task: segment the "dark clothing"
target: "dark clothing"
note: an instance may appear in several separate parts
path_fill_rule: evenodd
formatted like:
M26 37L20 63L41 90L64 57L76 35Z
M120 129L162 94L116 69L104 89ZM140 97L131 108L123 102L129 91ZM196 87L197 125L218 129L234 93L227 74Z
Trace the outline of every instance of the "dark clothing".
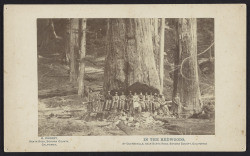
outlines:
M145 95L145 109L146 111L150 111L150 95Z
M145 96L143 95L139 95L139 101L142 111L145 111Z
M120 96L116 95L114 97L113 95L113 100L112 104L111 109L116 110L118 107L119 97Z
M92 112L93 110L94 112L94 104L95 100L94 95L95 94L91 93L90 92L89 97L88 110Z
M130 111L133 106L133 95L131 94L127 96L126 106L126 110L129 111Z
M110 94L108 94L106 98L105 105L105 110L110 110L110 109L112 102L112 95Z
M180 98L178 97L174 97L173 101L172 110L173 114L179 116L181 111L181 105Z
M160 109L160 105L159 98L157 96L154 96L153 107L153 111L156 111L159 107Z
M120 110L124 110L126 98L125 95L121 95L119 99L119 105L118 109Z

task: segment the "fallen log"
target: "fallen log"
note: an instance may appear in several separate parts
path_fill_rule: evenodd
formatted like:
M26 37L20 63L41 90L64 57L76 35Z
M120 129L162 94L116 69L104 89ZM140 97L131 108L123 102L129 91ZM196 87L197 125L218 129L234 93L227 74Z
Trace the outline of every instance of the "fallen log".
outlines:
M55 89L53 90L39 91L38 96L39 99L42 99L49 98L62 96L73 95L77 94L77 90L76 89L68 90L61 90Z
M111 123L107 123L109 124L97 125L99 127L103 127L111 125Z
M165 123L169 123L168 119L164 118L166 117L155 116L153 117L155 121L156 120L161 121Z
M128 135L131 135L132 133L132 129L131 131L130 127L126 126L123 121L120 121L116 126L121 130Z
M73 116L71 115L56 115L57 118L66 119L71 118Z

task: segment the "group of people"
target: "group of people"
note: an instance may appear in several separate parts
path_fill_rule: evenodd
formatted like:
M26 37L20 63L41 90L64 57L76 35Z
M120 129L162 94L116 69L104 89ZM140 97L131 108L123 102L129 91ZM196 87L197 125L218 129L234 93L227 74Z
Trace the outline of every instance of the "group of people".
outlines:
M95 94L90 94L89 98L88 109L89 111L94 112L109 111L122 112L131 113L129 114L133 115L136 113L146 112L157 113L164 113L170 115L169 107L168 106L166 102L165 98L162 94L152 93L148 94L147 91L144 95L141 91L138 95L135 91L133 95L131 91L130 91L128 95L125 95L123 91L119 96L117 91L114 95L111 95L110 91L109 90L107 94L105 97L99 93ZM178 110L173 109L174 113L178 113ZM178 98L177 100L176 104L177 102L178 104Z

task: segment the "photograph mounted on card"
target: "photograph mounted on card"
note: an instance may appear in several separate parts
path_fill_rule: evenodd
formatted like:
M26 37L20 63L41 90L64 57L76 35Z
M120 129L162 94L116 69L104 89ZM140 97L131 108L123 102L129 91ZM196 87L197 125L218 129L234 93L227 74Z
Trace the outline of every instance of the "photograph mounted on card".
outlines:
M4 50L5 58L4 72L5 97L4 110L5 122L4 129L5 133L4 146L6 152L27 151L31 152L54 151L180 151L244 151L246 147L246 50L246 6L242 4L232 5L197 5L65 5L5 5L4 16Z

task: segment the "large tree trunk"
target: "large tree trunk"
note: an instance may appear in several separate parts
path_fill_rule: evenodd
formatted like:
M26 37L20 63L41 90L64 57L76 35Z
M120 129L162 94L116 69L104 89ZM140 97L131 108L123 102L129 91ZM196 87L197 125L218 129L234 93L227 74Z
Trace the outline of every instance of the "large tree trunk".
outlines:
M156 26L154 19L109 19L108 25L107 40L107 52L105 70L104 79L105 77L104 86L104 91L113 90L125 90L131 85L136 83L145 84L150 87L152 87L160 91L161 87L160 81L159 72L156 66L158 58L155 57L155 53L153 37L154 32L153 31ZM158 24L157 27L158 30Z
M70 59L70 82L75 82L77 79L77 67L76 63L77 53L77 43L76 45L77 39L77 33L78 33L77 31L79 27L78 23L78 19L70 19L70 38L69 43Z
M63 59L64 63L69 64L70 62L70 40L71 28L70 19L65 19L66 27L66 31L64 31L63 38L64 54L64 55Z
M160 48L159 55L160 59L159 64L160 69L159 67L160 84L161 85L160 88L160 93L164 92L163 91L164 75L164 52L165 38L164 40L165 34L165 20L163 17L161 20L160 35Z
M175 55L175 65L181 66L180 67L180 69L175 71L174 76L174 85L173 96L175 96L178 92L179 94L181 103L183 107L181 112L183 113L181 114L191 115L200 111L201 109L202 104L201 103L198 72L197 59L197 23L196 19L188 19L184 18L182 19L178 19L176 24L177 28L177 37L178 51Z
M164 66L163 62L164 58L164 42L165 24L165 20L163 17L162 19L154 18L155 19L151 19L152 36L153 44L154 58L155 56L156 69L157 69L160 82L160 86L159 90L161 94L163 91L163 86L164 70Z
M84 62L86 51L86 24L87 20L85 19L79 19L79 49L80 47L79 51L80 55L79 65L79 69L78 84L78 95L83 96L84 90L84 81L85 65L85 60Z

